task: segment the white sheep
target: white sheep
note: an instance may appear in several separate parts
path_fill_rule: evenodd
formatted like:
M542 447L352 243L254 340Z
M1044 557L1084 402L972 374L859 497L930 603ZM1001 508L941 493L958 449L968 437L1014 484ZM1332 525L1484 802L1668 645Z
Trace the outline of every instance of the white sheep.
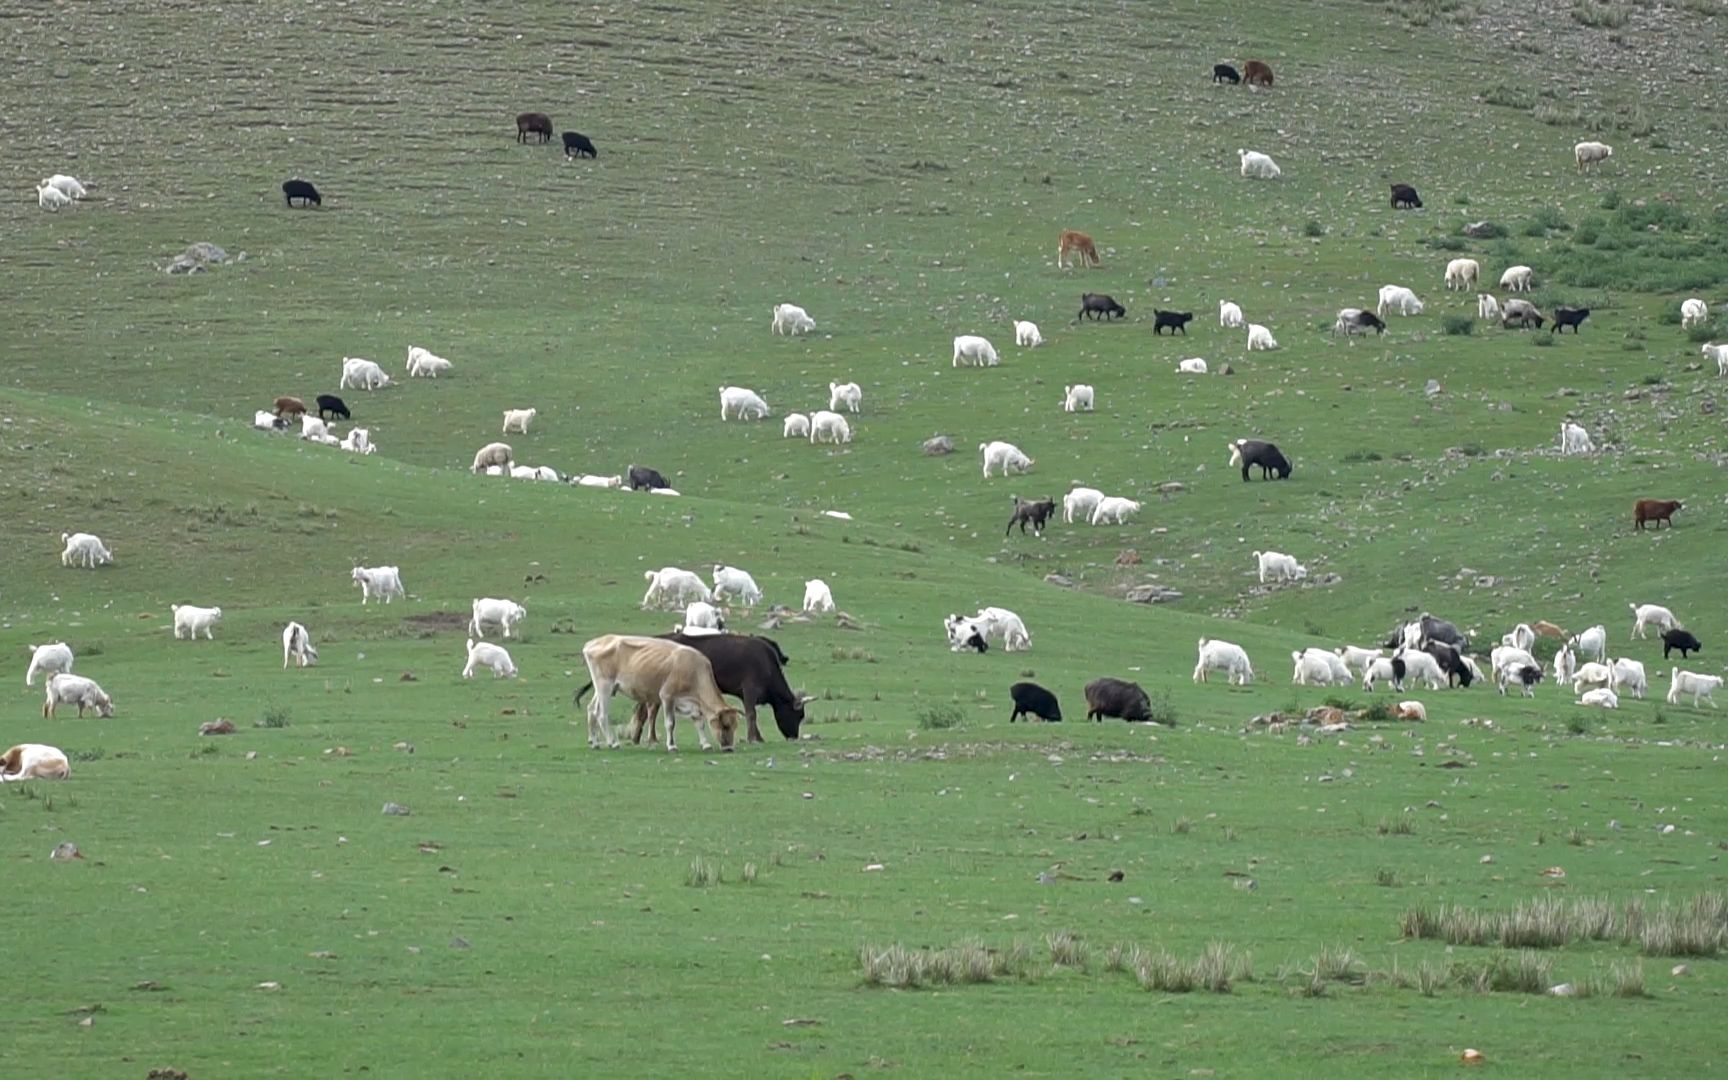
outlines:
M1596 166L1612 157L1613 151L1612 147L1607 144L1595 141L1581 141L1574 146L1575 163L1580 172L1584 171L1587 166Z
M1094 411L1095 392L1093 386L1086 384L1076 384L1071 386L1064 386L1064 411L1068 412L1087 411Z
M645 571L644 579L650 583L640 605L644 610L657 605L676 608L692 600L712 602L713 596L707 584L693 572L670 566L657 571Z
M40 208L47 211L56 212L62 208L71 205L73 200L57 188L46 185L39 185L36 190Z
M1042 344L1043 340L1038 326L1030 321L1014 320L1015 338L1017 346L1024 347L1035 347Z
M813 318L800 306L789 303L775 304L772 311L771 331L776 334L784 334L794 336L814 330L816 324Z
M1478 318L1485 320L1499 320L1501 316L1501 308L1499 302L1492 294L1478 294Z
M668 487L652 487L648 489L648 493L653 495L677 497L680 496L680 492L675 489Z
M696 629L705 629L717 631L724 631L724 619L719 609L709 602L703 601L692 601L686 607L680 628L684 633Z
M1196 682L1207 682L1210 671L1226 672L1230 685L1247 685L1252 681L1253 673L1248 656L1240 646L1224 641L1199 638L1198 659L1191 679Z
M783 438L805 438L810 435L811 427L809 417L801 413L789 413L783 421Z
M1308 574L1307 568L1299 563L1293 556L1275 551L1256 551L1251 553L1257 562L1259 582L1265 584L1269 576L1275 580L1300 580L1306 578Z
M1241 307L1232 301L1220 300L1219 305L1219 319L1221 328L1241 328L1246 325Z
M754 607L762 602L763 595L752 576L744 570L718 563L713 569L712 574L714 584L712 599L723 602L726 594L733 594L744 607Z
M488 475L503 475L514 465L513 449L509 444L501 442L493 442L485 445L476 452L471 467L471 473L478 474L484 472ZM494 468L500 469L499 473L490 472Z
M1669 704L1679 704L1680 698L1686 694L1691 694L1693 707L1697 707L1701 698L1708 700L1712 708L1717 708L1713 698L1713 691L1723 685L1723 677L1691 672L1674 667L1671 671L1671 686L1666 698Z
M1572 422L1566 421L1561 424L1560 435L1560 451L1562 455L1581 455L1594 453L1594 446L1586 429Z
M314 440L330 434L328 430L327 422L317 416L307 413L301 415L302 429L300 435L301 439Z
M1082 520L1090 521L1093 512L1105 497L1103 491L1090 487L1080 486L1074 488L1065 494L1062 501L1063 507L1062 513L1064 523L1073 523L1078 517Z
M399 567L393 566L363 567L357 565L352 568L351 581L361 588L363 606L375 597L381 598L381 602L387 604L395 597L405 597L405 590L400 578Z
M1388 284L1381 287L1379 291L1376 313L1383 317L1390 311L1395 311L1398 315L1409 316L1421 314L1424 309L1424 304L1413 291L1404 286Z
M993 467L998 469L1005 478L1011 472L1025 472L1031 468L1035 461L1027 456L1017 447L1010 443L1001 440L978 444L982 459L983 478L989 479Z
M1445 286L1449 290L1467 291L1471 288L1475 287L1480 278L1480 264L1477 260L1466 258L1458 258L1450 261L1447 265L1445 273Z
M94 680L67 673L56 673L46 680L46 699L43 708L43 718L53 718L60 704L75 704L78 710L78 716L82 717L86 709L93 709L101 717L111 717L113 713L112 698Z
M508 677L513 678L517 677L517 669L508 651L501 646L487 642L470 639L467 642L467 659L461 677L467 679L471 678L477 666L489 667L493 672L494 678Z
M1623 694L1629 691L1638 699L1643 699L1647 688L1646 670L1643 663L1626 657L1616 658L1609 666L1612 675L1611 688L1618 694Z
M1259 324L1249 324L1248 329L1248 338L1247 345L1248 351L1268 351L1277 349L1278 345L1268 328Z
M1714 360L1717 367L1719 377L1728 377L1728 343L1721 344L1707 343L1701 348L1701 354L1708 360Z
M284 657L283 668L289 668L291 659L299 667L315 666L318 659L317 650L312 643L307 628L296 621L291 621L284 629L282 635Z
M812 414L809 439L812 444L827 442L836 444L849 443L851 439L851 430L848 422L842 414L825 410L818 410Z
M344 357L342 363L342 373L338 388L358 388L370 391L383 388L391 385L391 379L378 364L366 358Z
M1246 178L1271 180L1281 176L1281 170L1270 156L1260 152L1238 149L1241 175Z
M1143 507L1140 502L1123 497L1105 496L1098 501L1089 518L1090 523L1095 526L1107 523L1125 524L1128 517L1137 513Z
M525 435L531 423L537 416L537 408L532 408L524 409L511 409L503 411L503 418L502 433L507 434L514 430Z
M1504 272L1500 280L1500 284L1502 288L1512 292L1530 292L1532 287L1533 269L1525 265L1517 265L1509 268Z
M82 532L61 534L63 546L61 557L62 565L68 567L80 566L93 570L97 565L113 563L113 556L111 551L97 535Z
M605 476L588 474L570 477L569 482L573 485L596 488L619 489L623 487L623 477L619 475Z
M41 645L30 645L32 657L27 669L26 678L26 686L33 686L36 673L41 672L50 675L58 673L69 673L73 670L74 656L72 650L63 642L54 642Z
M1585 692L1578 700L1576 704L1581 706L1614 709L1618 708L1618 697L1613 690L1606 687L1602 687Z
M731 386L724 386L719 388L722 421L732 418L743 420L748 419L762 419L770 416L770 409L765 400L752 390L746 388Z
M953 367L961 367L963 359L968 366L998 366L999 357L994 347L986 338L975 335L958 335L953 340Z
M369 436L369 429L356 427L340 440L338 445L342 450L364 456L376 453L376 448L371 442Z
M76 178L66 174L55 174L42 181L42 185L56 189L71 200L84 200L87 196L86 186Z
M836 383L829 383L830 394L829 409L837 412L843 405L849 413L857 414L860 410L862 392L860 387L856 382Z
M554 467L544 466L529 467L530 476L527 478L543 482L562 483L564 479Z
M497 628L506 640L512 636L521 637L517 628L526 616L525 606L510 599L485 597L473 599L471 606L471 618L468 631L473 637L484 639L487 628Z
M1210 373L1206 359L1198 357L1193 357L1180 360L1176 371L1181 374L1198 374L1202 375Z
M805 613L822 612L831 612L835 610L835 605L830 588L824 580L818 578L806 581L802 609Z
M219 607L203 607L192 605L171 605L173 621L173 633L176 640L182 639L195 640L200 632L209 640L213 640L213 629L221 620L223 610Z

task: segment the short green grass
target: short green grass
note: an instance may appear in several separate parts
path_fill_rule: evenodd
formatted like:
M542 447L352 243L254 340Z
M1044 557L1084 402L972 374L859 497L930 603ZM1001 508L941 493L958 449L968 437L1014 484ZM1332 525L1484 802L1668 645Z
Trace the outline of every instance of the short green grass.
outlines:
M1604 67L1582 72L1608 128L1576 129L1548 58L1471 29L1494 3L1235 5L1229 45L1213 4L1073 10L1028 4L737 8L703 1L673 7L399 6L115 12L73 49L57 16L13 19L21 87L6 115L14 193L54 170L95 180L94 200L54 216L12 199L0 355L0 651L23 667L26 644L63 637L117 699L115 718L40 720L38 691L16 688L9 741L53 741L74 757L71 782L0 788L15 973L0 993L12 1053L66 1076L450 1072L452 1060L491 1075L926 1075L1440 1073L1469 1045L1518 1075L1705 1074L1721 1059L1719 958L1692 957L1689 975L1617 935L1530 953L1403 932L1410 911L1448 905L1491 918L1547 896L1678 905L1723 889L1716 715L1641 701L1586 716L1564 691L1424 693L1428 724L1375 723L1326 739L1247 723L1336 693L1288 685L1291 649L1381 639L1397 619L1432 609L1489 641L1517 621L1600 622L1664 693L1659 646L1625 640L1628 601L1670 603L1711 648L1722 639L1720 385L1669 313L1728 282L1713 175L1682 120ZM742 564L783 604L821 575L860 630L821 620L775 630L812 705L807 739L715 755L636 748L593 753L570 702L589 635L669 629L675 616L637 610L644 568ZM341 356L372 356L397 375L409 343L452 358L454 377L346 396L382 451L364 460L247 429L276 394L334 391ZM1440 287L1450 253L1536 267L1540 302L1591 305L1584 334L1557 340L1474 324L1475 300ZM510 406L541 410L517 457L576 473L656 465L682 499L475 479L464 468ZM1145 500L1133 525L1001 538L1012 496L1058 496L1076 480ZM469 600L511 595L530 609L515 681L459 680ZM779 418L850 379L865 387L853 443L837 450L779 438ZM950 654L940 620L987 603L1021 612L1035 639L1030 653ZM1332 315L1392 281L1415 287L1429 308L1376 340L1332 338ZM1104 673L1140 680L1175 727L1085 723L1080 687ZM511 115L533 107L597 141L596 162L514 144ZM1243 484L1227 467L1226 440L1271 436L1296 459L1291 482ZM1200 636L1241 642L1260 676L1248 689L1188 680ZM1008 685L1027 677L1059 693L1068 723L1008 727ZM1584 4L1551 48L1622 48L1604 36L1632 4ZM1251 356L1208 316L1227 297L1273 329L1284 348ZM77 528L108 538L117 564L89 574L58 566L58 534ZM973 446L1008 437L1038 460L1029 476L981 481ZM1277 67L1274 93L1211 85L1208 64L1254 54ZM362 608L349 567L400 564L409 600ZM719 423L715 387L754 386L776 409L768 424ZM169 603L221 604L216 641L170 641ZM1311 568L1305 584L1261 589L1249 551L1291 551ZM1103 269L1057 271L1051 248L1064 226L1098 237ZM157 268L198 239L248 257L188 278ZM1634 535L1629 504L1640 496L1684 498L1675 530ZM987 333L1005 360L988 372L949 367L952 335ZM282 671L278 633L290 617L311 627L321 665ZM1112 292L1130 311L1124 325L1074 324L1082 291ZM1566 461L1551 452L1563 417L1589 426L1604 453ZM771 338L768 309L786 299L811 310L817 334ZM1258 185L1236 175L1236 147L1272 152L1285 178ZM301 174L327 194L322 211L284 211L277 185ZM1599 131L1617 153L1580 177L1570 144ZM1184 340L1149 335L1153 306L1197 313ZM1391 212L1388 182L1417 183L1429 210ZM1064 385L1094 383L1097 412L1061 413ZM1236 374L1179 379L1175 362L1196 354ZM1039 321L1048 344L1014 349L1010 318ZM1152 582L1183 595L1151 607L1119 597ZM1585 1001L1541 995L1546 978L1593 988ZM942 431L959 452L928 459L919 443ZM1462 240L1461 225L1486 218L1503 236Z

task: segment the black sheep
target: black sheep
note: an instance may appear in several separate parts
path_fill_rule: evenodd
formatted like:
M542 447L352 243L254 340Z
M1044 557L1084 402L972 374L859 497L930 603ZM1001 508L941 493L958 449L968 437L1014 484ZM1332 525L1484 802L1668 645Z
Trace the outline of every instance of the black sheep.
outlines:
M591 140L585 135L571 131L562 132L562 139L567 160L579 157L597 158L597 150Z
M1019 682L1010 686L1010 692L1015 708L1010 718L1011 724L1024 715L1035 716L1047 722L1062 722L1062 717L1057 699L1053 693L1035 683Z
M319 414L321 419L340 419L345 421L351 419L350 411L341 397L329 394L319 394L316 399Z
M1688 657L1691 651L1701 651L1701 644L1695 636L1683 628L1673 628L1664 632L1662 636L1664 647L1664 660L1669 659L1671 650L1681 650L1683 659Z
M1213 71L1213 79L1215 83L1228 83L1233 85L1241 83L1241 76L1235 67L1229 64L1215 64Z
M1273 443L1257 440L1239 439L1231 444L1232 465L1240 464L1243 481L1248 481L1250 468L1256 466L1261 469L1262 479L1271 479L1274 472L1278 479L1286 479L1291 475L1292 467L1289 461Z
M1409 185L1396 183L1391 185L1391 205L1393 209L1405 209L1422 208L1423 204L1415 188Z
M1551 333L1561 332L1567 326L1571 326L1576 334L1580 331L1581 324L1590 314L1590 309L1586 308L1573 309L1562 307L1555 307L1552 312L1553 318L1553 325L1550 329Z
M1087 718L1099 722L1105 717L1119 717L1129 722L1148 722L1152 720L1150 701L1146 692L1139 684L1110 677L1104 677L1087 684L1084 691L1088 706Z
M291 208L294 204L294 198L302 199L302 206L321 205L321 197L314 185L307 181L298 179L293 179L283 183L282 188L285 198L286 205Z
M1180 331L1186 336L1185 326L1193 317L1193 312L1176 312L1154 309L1155 318L1154 335L1161 334L1162 329L1167 327L1172 328L1173 332Z
M1094 320L1102 316L1107 320L1113 317L1125 317L1125 308L1108 295L1087 293L1082 296L1082 307L1076 317L1077 321L1089 313Z
M671 486L662 474L651 468L632 464L627 469L627 483L631 490L644 490L656 488L667 488Z

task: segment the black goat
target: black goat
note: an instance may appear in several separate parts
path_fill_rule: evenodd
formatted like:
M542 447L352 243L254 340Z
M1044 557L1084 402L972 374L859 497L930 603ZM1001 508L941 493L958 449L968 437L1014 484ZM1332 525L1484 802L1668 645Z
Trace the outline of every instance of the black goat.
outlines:
M1163 328L1172 328L1173 332L1180 331L1186 336L1185 326L1193 317L1193 312L1176 312L1154 309L1155 320L1154 331L1155 335L1160 334Z
M1062 717L1058 701L1054 694L1036 683L1020 682L1010 686L1010 693L1015 707L1010 719L1011 724L1023 715L1035 716L1049 722L1062 722Z
M571 131L566 131L561 134L567 160L579 157L597 158L597 150L591 140L583 134Z
M302 206L321 205L321 197L314 185L307 181L298 179L293 179L283 183L282 187L285 197L285 202L288 207L293 207L295 198L302 199Z
M1235 67L1229 64L1215 64L1213 71L1213 83L1228 83L1233 85L1241 83L1241 76Z
M346 421L351 419L350 411L341 397L329 394L321 394L316 397L316 402L320 418L328 420L334 418Z
M1087 293L1082 296L1082 307L1076 317L1077 321L1090 313L1094 320L1101 316L1107 320L1113 317L1125 317L1125 308L1108 295Z
M1551 333L1561 332L1567 326L1571 326L1577 335L1583 321L1590 315L1590 309L1586 308L1575 309L1562 307L1555 307L1552 312L1553 318L1553 325L1550 329Z
M1055 500L1048 498L1037 500L1024 500L1014 495L1014 509L1004 536L1010 535L1014 526L1019 525L1024 536L1028 521L1032 524L1034 533L1041 536L1047 520L1053 515L1055 508Z
M1391 205L1393 209L1417 209L1422 208L1423 204L1415 188L1409 185L1393 183L1391 187Z
M1262 479L1271 479L1276 472L1276 479L1287 479L1293 470L1290 462L1273 443L1258 440L1238 439L1231 443L1232 465L1240 464L1242 478L1245 482L1249 480L1250 468L1256 466L1261 469Z

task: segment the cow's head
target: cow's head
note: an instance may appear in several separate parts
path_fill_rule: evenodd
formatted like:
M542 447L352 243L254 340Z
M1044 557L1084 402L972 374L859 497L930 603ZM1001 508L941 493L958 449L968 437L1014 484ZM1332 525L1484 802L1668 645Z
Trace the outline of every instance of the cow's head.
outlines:
M717 712L711 724L717 736L721 750L725 752L732 752L735 748L736 737L741 719L740 711L727 705Z

